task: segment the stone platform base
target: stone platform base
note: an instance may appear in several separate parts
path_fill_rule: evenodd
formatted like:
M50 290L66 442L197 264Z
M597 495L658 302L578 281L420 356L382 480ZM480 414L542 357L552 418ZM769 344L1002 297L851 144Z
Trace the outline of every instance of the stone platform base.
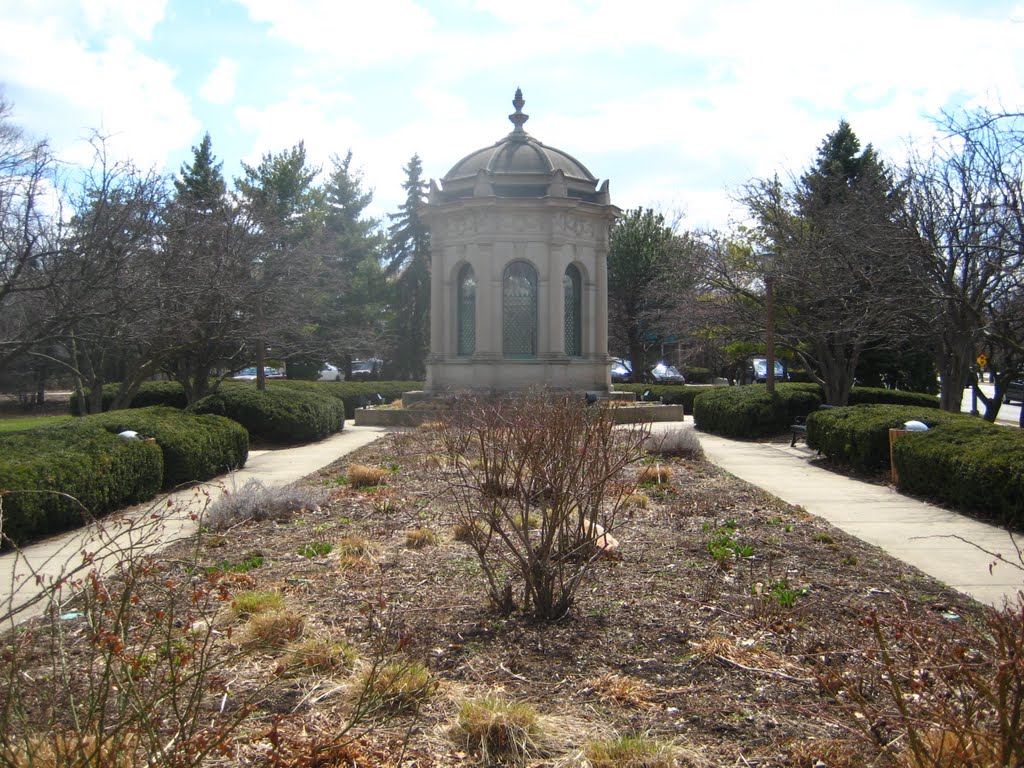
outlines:
M408 403L403 396L403 408L383 406L360 408L355 410L354 425L359 426L415 427L426 421L431 421L443 418L445 409L443 400L429 398L415 399ZM616 423L683 421L684 414L683 405L665 405L653 403L636 403L610 408ZM633 393L612 393L616 394L631 395Z

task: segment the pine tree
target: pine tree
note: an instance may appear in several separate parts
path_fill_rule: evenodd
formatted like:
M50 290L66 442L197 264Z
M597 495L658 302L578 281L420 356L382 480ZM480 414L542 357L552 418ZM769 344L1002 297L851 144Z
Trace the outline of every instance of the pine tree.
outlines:
M426 202L426 183L422 177L422 161L415 153L404 170L407 176L402 188L406 191L406 199L399 207L398 213L388 215L392 223L389 230L387 274L395 276L393 307L395 338L393 359L396 377L420 379L425 375L425 361L429 336L430 258L429 231L420 216L420 209Z

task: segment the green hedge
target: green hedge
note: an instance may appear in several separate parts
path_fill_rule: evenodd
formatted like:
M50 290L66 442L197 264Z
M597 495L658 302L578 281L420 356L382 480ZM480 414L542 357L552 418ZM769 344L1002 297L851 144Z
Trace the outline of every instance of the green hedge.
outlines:
M683 405L685 414L692 414L693 412L695 398L702 393L708 391L708 386L640 384L616 383L612 386L614 391L636 393L638 402L643 391L650 390L655 398L666 404Z
M345 416L350 419L354 418L355 409L361 405L361 398L369 399L380 393L386 404L401 398L403 392L423 390L424 382L401 381L339 382L320 382L285 380L268 381L268 387L297 390L329 395L342 401L345 407Z
M99 425L75 421L53 427L46 427L0 436L0 487L3 491L3 534L19 544L82 525L86 510L97 517L114 510L149 499L160 489L163 475L162 452L158 446L141 440L128 440L121 438Z
M820 406L822 401L820 388L813 384L779 383L774 394L770 396L763 384L707 389L694 400L694 423L699 430L728 437L741 438L757 438L770 436L787 431L796 418L802 418Z
M902 491L924 495L1018 530L1024 529L1024 433L1018 428L998 426L970 416L938 424L927 432L909 433L894 441L893 454L899 477L899 486Z
M344 428L345 408L340 399L315 391L303 391L299 386L270 386L264 391L257 390L254 382L224 382L218 391L194 403L188 410L197 414L212 414L229 418L244 426L252 439L281 444L293 444L317 441ZM317 384L313 382L289 382L293 384Z
M99 425L115 433L131 429L147 437L153 437L163 452L163 487L171 487L195 481L205 480L243 466L247 458L249 437L245 428L236 422L221 416L189 413L174 408L157 406L146 408L134 408L83 417L80 421Z
M186 398L181 383L170 381L149 381L141 384L139 389L133 397L128 407L133 408L141 408L161 405L181 409L186 408ZM102 409L105 412L109 410L121 384L114 383L103 386ZM72 414L77 416L82 414L82 408L78 393L73 393L70 400L70 410Z
M874 404L886 404L913 406L937 409L941 406L938 397L925 393L886 389L882 388L858 387L853 387L850 392L848 405Z
M809 447L816 449L836 461L847 464L862 472L877 472L889 466L889 428L902 428L906 421L918 420L932 427L940 424L965 420L976 421L973 417L941 411L930 407L895 405L878 405L866 404L813 412L807 418L807 442Z

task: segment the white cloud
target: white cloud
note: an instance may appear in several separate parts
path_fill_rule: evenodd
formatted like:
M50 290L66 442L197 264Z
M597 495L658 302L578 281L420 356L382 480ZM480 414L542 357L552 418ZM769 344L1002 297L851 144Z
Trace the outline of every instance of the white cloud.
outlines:
M140 52L133 41L122 32L146 33L162 11L162 3L140 3L140 11L130 11L131 1L94 3L87 8L93 25L109 21L116 34L105 34L100 29L93 37L83 37L75 15L58 2L51 13L41 14L32 8L10 14L6 20L5 43L0 52L0 72L4 73L9 98L29 115L59 115L59 120L50 119L45 131L59 155L68 162L86 164L92 161L92 150L82 139L94 130L109 137L108 149L114 159L130 159L140 166L163 168L170 153L186 144L199 128L187 99L175 85L175 72L171 67ZM125 17L113 20L120 10Z
M234 99L239 68L239 63L233 59L221 57L200 88L199 94L204 100L212 104L225 104L230 102Z
M166 0L80 0L82 10L91 29L101 31L105 34L123 35L140 39L150 39L155 25L164 18Z
M313 52L333 61L339 61L358 66L365 66L412 55L428 50L433 44L430 38L436 24L431 14L412 0L375 0L371 2L343 3L332 0L294 0L285 4L279 0L235 0L245 7L254 21L270 25L272 34L306 51Z

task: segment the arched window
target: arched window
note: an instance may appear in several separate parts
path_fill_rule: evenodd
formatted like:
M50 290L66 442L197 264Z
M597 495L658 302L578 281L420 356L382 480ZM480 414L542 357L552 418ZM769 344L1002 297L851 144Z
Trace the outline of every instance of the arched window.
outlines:
M475 310L476 288L474 271L470 265L466 264L459 270L457 282L457 308L456 312L457 332L457 356L471 356L475 350Z
M534 268L525 262L513 262L506 267L503 277L503 354L508 357L532 357L537 355L537 278Z
M582 354L581 331L582 322L581 303L581 287L582 283L579 269L574 265L569 265L566 269L563 279L564 297L564 340L565 354L572 357L577 357Z

